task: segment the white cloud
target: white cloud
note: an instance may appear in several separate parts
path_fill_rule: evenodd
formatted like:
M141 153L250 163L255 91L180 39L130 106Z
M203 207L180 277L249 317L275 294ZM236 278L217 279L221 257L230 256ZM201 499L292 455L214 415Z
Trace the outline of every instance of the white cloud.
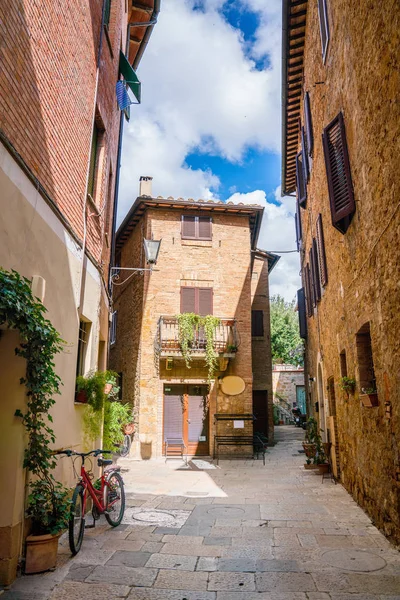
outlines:
M275 191L275 199L279 204L273 204L267 201L265 191L258 190L245 194L235 193L228 199L236 203L241 202L245 204L260 204L265 208L258 241L258 248L278 253L279 251L296 249L296 244L294 223L295 205L295 199L288 196L284 197L280 196L281 191L279 186ZM281 258L273 270L270 277L270 295L279 294L289 301L295 297L297 289L301 286L299 275L300 266L298 252L281 254Z

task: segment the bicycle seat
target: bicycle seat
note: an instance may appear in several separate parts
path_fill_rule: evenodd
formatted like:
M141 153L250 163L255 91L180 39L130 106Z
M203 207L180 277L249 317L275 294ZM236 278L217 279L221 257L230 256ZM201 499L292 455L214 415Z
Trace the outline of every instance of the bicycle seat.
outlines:
M104 459L98 458L97 463L99 467L111 465L113 462L113 460L109 459Z

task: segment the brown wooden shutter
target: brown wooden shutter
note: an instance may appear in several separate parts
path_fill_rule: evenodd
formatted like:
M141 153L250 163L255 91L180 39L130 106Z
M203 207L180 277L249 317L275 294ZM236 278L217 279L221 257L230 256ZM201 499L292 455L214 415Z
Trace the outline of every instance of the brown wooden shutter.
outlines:
M204 316L213 314L213 288L195 288L197 292L198 298L198 307L197 311L199 315Z
M322 54L324 62L325 62L329 40L330 36L329 31L328 17L326 4L326 0L318 0L318 7L320 26L320 30L322 50Z
M171 439L182 439L183 435L183 426L182 403L182 395L164 395L164 440Z
M197 395L189 395L188 400L188 441L194 443L199 441L200 436L207 436L208 433L205 427L205 409L203 396Z
M301 214L300 207L297 198L296 204L295 223L296 233L296 237L297 251L299 251L301 247L302 235L302 231Z
M303 339L307 339L307 327L306 310L305 295L304 288L302 288L297 291L297 300L299 320L300 337Z
M320 282L322 287L326 286L328 279L326 259L324 240L322 219L322 215L320 213L316 222L316 235L318 255L319 272Z
M306 91L304 98L304 119L306 131L306 135L307 147L308 155L311 157L313 153L313 146L314 142L313 138L312 117L311 113L309 93Z
M356 209L351 174L345 130L344 121L341 111L330 124L324 129L323 138L324 151L332 220L332 224L342 233L346 232L350 224L353 215Z
M198 238L200 239L211 240L212 236L211 235L211 218L209 217L198 217Z
M196 288L192 287L181 287L181 313L196 313Z
M92 136L92 142L91 147L89 167L88 186L88 194L94 199L94 193L96 170L97 155L98 139L98 127L94 124Z
M305 293L307 313L308 317L311 317L313 314L313 308L312 295L311 288L310 273L309 265L307 264L304 269L303 272L303 278L305 286Z
M312 254L312 275L314 284L314 288L315 302L319 302L321 299L321 289L319 269L318 254L317 247L317 243L314 238L312 241L311 256Z
M182 218L182 232L181 236L182 238L191 239L195 239L196 237L196 218L193 216L183 215Z
M261 310L252 310L252 336L255 337L262 337L264 334L263 311Z
M317 297L315 287L315 277L314 279L315 271L313 255L313 251L312 246L309 251L309 268L310 286L311 302L313 307L315 307L317 303Z
M299 204L302 208L306 208L307 195L307 191L306 184L304 178L304 171L302 159L302 154L301 152L296 155L296 173L297 191L297 195Z
M301 129L301 141L302 153L301 151L302 157L303 166L304 180L304 185L306 186L309 179L309 166L308 153L306 141L306 136L305 131L303 126Z

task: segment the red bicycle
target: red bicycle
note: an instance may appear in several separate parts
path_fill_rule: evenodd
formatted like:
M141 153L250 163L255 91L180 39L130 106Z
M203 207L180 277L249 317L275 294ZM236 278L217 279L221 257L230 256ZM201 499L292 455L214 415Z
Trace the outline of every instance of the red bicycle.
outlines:
M72 497L71 506L71 514L69 522L69 543L72 554L76 555L81 548L85 527L86 508L88 497L92 498L92 515L94 520L93 525L86 527L94 527L97 519L103 514L110 525L114 527L118 526L122 521L125 509L125 493L123 480L119 472L119 467L104 471L99 479L93 483L91 474L85 468L85 458L92 455L96 458L101 454L112 454L111 451L98 449L85 453L81 453L70 450L59 451L54 454L59 455L63 454L70 457L78 456L82 459L80 476ZM114 461L101 458L97 458L97 463L99 467L105 467L111 465Z

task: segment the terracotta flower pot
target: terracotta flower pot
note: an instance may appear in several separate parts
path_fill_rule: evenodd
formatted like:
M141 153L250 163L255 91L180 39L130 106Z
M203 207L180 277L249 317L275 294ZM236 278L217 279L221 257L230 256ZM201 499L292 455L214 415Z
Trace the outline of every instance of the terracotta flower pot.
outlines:
M86 391L80 391L76 393L75 398L75 402L79 403L83 403L86 404L88 400L88 397Z
M369 407L374 407L378 406L379 402L378 401L378 396L375 392L374 394L360 394L359 397L364 406Z
M26 550L25 573L30 574L43 572L52 569L56 568L58 545L58 541L61 533L54 535L48 534L36 536L35 535L31 535L26 538Z
M104 389L104 393L107 395L111 392L113 385L110 383L106 383Z
M314 464L315 463L307 464L308 463L304 464L304 469L309 470L313 470L318 469L318 465Z
M327 463L320 463L322 464L318 464L317 466L319 470L320 474L325 474L329 472L329 464Z

